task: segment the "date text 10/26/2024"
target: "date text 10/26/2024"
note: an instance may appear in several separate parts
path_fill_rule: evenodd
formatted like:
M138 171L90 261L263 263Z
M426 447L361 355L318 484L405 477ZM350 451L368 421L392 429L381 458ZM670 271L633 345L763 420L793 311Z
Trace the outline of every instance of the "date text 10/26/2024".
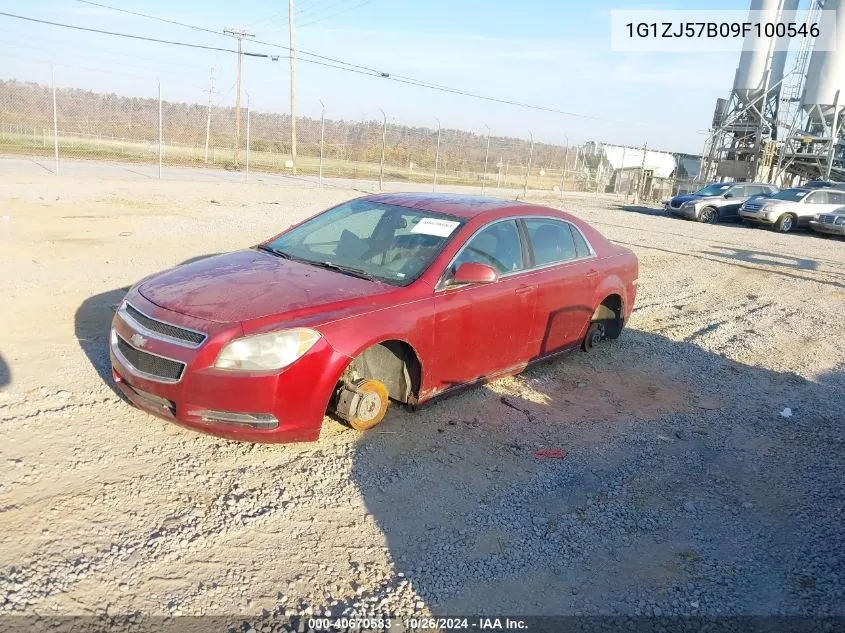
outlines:
M471 630L486 631L509 630L527 630L527 624L524 620L511 618L480 617L474 618L415 617L398 619L382 618L314 618L308 620L308 628L317 631L377 631L390 630L397 622L406 631L455 630Z

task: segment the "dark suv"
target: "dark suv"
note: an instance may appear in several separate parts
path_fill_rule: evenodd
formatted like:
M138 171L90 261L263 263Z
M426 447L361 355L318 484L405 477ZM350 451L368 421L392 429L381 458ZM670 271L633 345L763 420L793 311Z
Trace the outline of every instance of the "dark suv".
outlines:
M724 220L739 221L739 209L745 201L751 198L769 196L779 191L775 186L765 183L714 183L689 196L677 196L669 201L666 211L670 214L712 224Z

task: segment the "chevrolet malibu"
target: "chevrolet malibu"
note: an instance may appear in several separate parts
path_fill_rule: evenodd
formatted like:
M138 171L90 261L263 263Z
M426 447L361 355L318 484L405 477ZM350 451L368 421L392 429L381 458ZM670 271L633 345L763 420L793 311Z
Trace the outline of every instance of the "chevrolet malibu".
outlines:
M521 372L528 364L580 347L585 350L619 336L632 311L637 292L638 262L633 252L610 242L581 219L551 208L489 198L423 194L382 194L352 200L323 212L254 247L197 261L147 277L132 287L117 308L109 337L114 382L129 400L143 410L193 428L231 439L266 442L317 440L326 412L358 430L370 429L383 419L391 401L413 407L463 387Z

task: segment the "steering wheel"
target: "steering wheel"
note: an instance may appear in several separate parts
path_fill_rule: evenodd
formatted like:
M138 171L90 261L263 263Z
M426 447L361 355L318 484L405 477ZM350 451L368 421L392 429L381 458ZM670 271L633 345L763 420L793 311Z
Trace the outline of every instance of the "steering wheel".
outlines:
M472 247L468 245L467 250L484 258L488 260L498 272L504 272L508 270L507 266L506 266L499 260L490 254Z

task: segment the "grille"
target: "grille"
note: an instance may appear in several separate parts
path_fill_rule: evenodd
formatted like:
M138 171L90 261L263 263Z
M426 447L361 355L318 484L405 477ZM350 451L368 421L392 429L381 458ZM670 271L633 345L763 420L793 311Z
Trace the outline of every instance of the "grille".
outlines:
M762 204L758 203L746 203L745 205L745 209L748 210L754 210L754 211L758 210L762 208Z
M825 224L834 224L835 222L836 216L834 215L821 215L819 219L819 222Z
M117 338L117 346L119 351L132 366L139 371L148 374L152 376L170 380L179 380L185 367L183 363L168 359L136 349L130 345L119 336Z
M188 330L160 321L148 317L127 303L125 307L129 315L135 320L149 330L169 337L175 339L198 345L206 339L206 335Z

